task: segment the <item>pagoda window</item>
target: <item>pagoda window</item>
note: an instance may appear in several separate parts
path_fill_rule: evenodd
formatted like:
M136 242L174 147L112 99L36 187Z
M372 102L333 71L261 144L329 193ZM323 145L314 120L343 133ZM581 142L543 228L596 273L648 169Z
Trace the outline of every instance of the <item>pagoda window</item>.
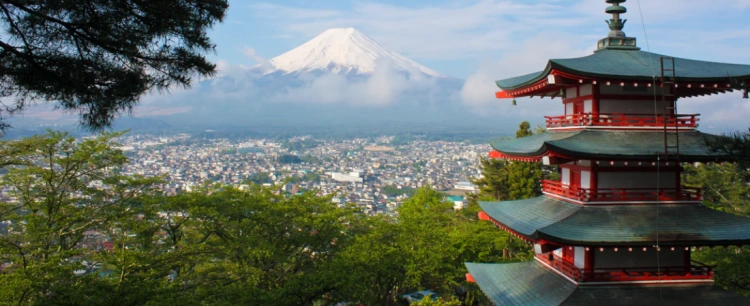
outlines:
M663 249L657 253L656 248L648 247L645 252L641 247L634 247L630 248L622 247L616 251L612 248L605 248L604 251L597 251L594 258L594 269L617 269L638 268L651 269L656 270L657 266L663 269L670 268L684 268L687 261L685 256L689 256L689 253L679 250L671 251Z
M647 99L641 100L619 99L600 99L600 113L607 114L648 114L652 115L656 113L660 115L663 113L664 105L663 101L659 98L655 102L652 97L647 97ZM670 105L674 104L671 102L666 102Z
M599 172L598 175L597 185L599 189L618 188L627 189L631 188L656 189L658 179L658 187L666 189L675 189L678 185L676 172L668 172L662 171L661 173L655 172Z
M590 165L590 161L580 161L573 163L569 163L561 165L561 184L568 186L573 186L581 188L591 188L592 183L592 174Z

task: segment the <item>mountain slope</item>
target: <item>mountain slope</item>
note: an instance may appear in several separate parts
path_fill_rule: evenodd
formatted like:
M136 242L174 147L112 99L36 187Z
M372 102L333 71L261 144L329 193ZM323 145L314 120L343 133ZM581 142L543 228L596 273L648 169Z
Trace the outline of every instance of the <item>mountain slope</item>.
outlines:
M328 30L300 46L251 69L234 69L220 77L201 82L191 90L161 98L159 104L161 108L190 109L182 113L158 117L175 126L234 126L320 128L346 129L353 128L372 130L386 127L391 128L424 126L431 128L446 128L463 125L492 127L492 120L479 120L467 110L460 100L460 91L463 85L463 80L445 76L383 47L353 28ZM141 116L150 116L142 111Z
M309 72L319 70L343 74L364 74L373 73L380 64L390 64L397 70L407 72L412 74L418 72L431 77L443 77L439 73L421 65L401 55L383 47L359 31L353 28L334 28L326 31L300 46L272 59L270 63L277 69L286 73Z

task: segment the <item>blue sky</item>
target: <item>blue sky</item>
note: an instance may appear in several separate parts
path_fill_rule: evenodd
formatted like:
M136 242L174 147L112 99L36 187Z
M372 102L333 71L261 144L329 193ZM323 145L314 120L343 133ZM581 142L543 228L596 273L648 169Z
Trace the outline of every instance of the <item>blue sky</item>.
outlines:
M434 0L430 1L308 0L287 0L265 1L232 0L224 23L216 25L209 34L216 46L216 53L209 57L218 64L219 75L235 73L268 60L298 46L332 27L354 27L386 48L393 50L443 74L465 80L458 102L476 113L499 122L498 126L515 126L519 120L529 120L534 124L542 124L544 115L558 115L562 110L559 100L519 99L518 106L510 107L510 102L494 99L494 92L498 90L492 81L542 70L550 58L568 58L586 56L593 52L597 40L606 36L609 30L604 21L611 17L604 13L607 3L603 0ZM638 44L643 50L679 57L720 62L750 64L750 0L631 0L624 3L629 12L622 17L628 20L624 32L638 39ZM701 130L712 133L746 130L750 123L750 100L741 99L741 92L680 100L679 112L684 114L701 113ZM176 90L164 95L145 96L135 115L162 115L187 111L189 106L171 107L164 100L179 101L193 97L193 93ZM252 88L247 88L234 96L252 97ZM351 88L324 88L326 92L352 91ZM355 97L346 97L343 101L360 101Z
M495 80L542 70L550 58L566 58L586 56L592 53L597 40L606 36L609 30L604 21L611 17L604 13L607 3L603 0L493 0L417 1L319 0L315 1L281 0L271 2L233 0L224 23L216 26L210 34L217 47L217 54L213 57L219 69L228 71L239 66L252 66L281 54L307 41L327 29L337 27L354 27L385 47L391 49L443 74L466 80L461 95L462 103L480 113L515 122L522 118L541 120L542 116L559 113L559 102L520 99L517 108L499 107L505 102L494 99ZM630 0L623 4L629 11L622 17L628 20L624 32L638 39L638 45L644 50L672 56L711 61L750 64L750 0ZM687 99L680 102L680 113L701 113L701 130L717 133L733 130L745 130L750 124L750 101L742 99L739 92L728 94Z
M299 1L281 0L272 2L232 0L226 21L211 32L211 36L218 47L214 59L230 65L254 65L258 58L269 59L302 44L328 28L337 27L355 27L389 49L396 51L444 74L465 79L490 63L502 62L507 58L514 58L513 65L497 73L498 78L518 73L539 71L548 57L573 57L587 55L592 51L596 40L606 35L608 30L604 20L610 16L603 13L608 4L603 0L494 1L490 0L466 1L360 1L338 0ZM623 4L630 11L623 17L629 20L624 31L630 36L638 37L640 47L659 53L689 58L727 62L750 63L750 0L682 0L639 1L632 0ZM517 58L524 53L533 56L550 55L541 59ZM647 46L643 28L644 24L649 38Z

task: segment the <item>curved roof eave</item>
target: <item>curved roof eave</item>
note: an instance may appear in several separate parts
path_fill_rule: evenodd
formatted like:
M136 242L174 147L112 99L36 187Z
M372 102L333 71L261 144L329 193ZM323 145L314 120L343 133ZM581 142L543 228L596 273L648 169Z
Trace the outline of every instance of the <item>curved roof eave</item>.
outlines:
M527 74L516 77L499 80L495 82L498 87L503 90L511 90L531 85L542 80L546 78L552 70L552 62L548 61L546 68L542 71Z
M661 205L658 213L663 222L655 224L656 205L579 206L544 196L534 198L514 201L480 202L480 207L491 218L500 224L532 240L542 239L555 243L585 246L638 246L651 245L657 238L666 246L678 246L741 245L750 244L750 219L711 209L701 205Z
M586 159L607 160L619 160L623 159L644 161L655 159L663 153L663 133L653 133L594 130L581 130L569 132L548 132L520 138L498 140L490 142L491 147L504 155L520 157L541 157L551 152L563 156ZM716 136L695 131L690 132L681 132L681 143L680 156L686 161L709 162L729 161L730 157L720 153L711 151L706 143L706 139Z
M722 289L717 286L701 284L661 284L657 286L642 286L631 284L612 284L608 286L577 286L536 260L528 262L506 263L465 263L466 268L476 283L489 299L497 305L574 305L579 306L602 305L698 305L748 305L750 298Z
M582 57L566 59L553 59L549 60L544 71L496 81L497 86L504 90L513 90L531 85L540 81L555 70L583 77L596 78L606 78L628 80L638 80L651 81L655 75L659 73L659 68L661 57L674 58L677 78L683 81L727 81L732 78L750 79L750 65L713 62L687 59L676 57L670 57L659 54L637 50L603 50L594 54Z

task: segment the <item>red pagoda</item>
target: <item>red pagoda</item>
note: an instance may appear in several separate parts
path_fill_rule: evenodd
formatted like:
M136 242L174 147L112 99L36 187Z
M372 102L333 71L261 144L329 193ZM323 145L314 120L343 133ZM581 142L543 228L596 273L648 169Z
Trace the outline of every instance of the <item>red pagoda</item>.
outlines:
M626 10L622 0L606 0L610 5L605 12L614 16L608 22L611 32L600 41L594 54L580 58L551 60L543 71L495 82L503 90L496 93L497 98L537 97L562 98L563 114L546 118L548 132L522 138L492 142L491 158L501 158L519 162L542 162L546 165L557 165L561 170L561 181L542 181L543 196L515 201L481 202L480 219L487 220L534 245L535 261L505 264L467 263L468 279L476 283L496 305L699 305L750 304L750 299L714 287L712 267L691 261L691 252L702 247L750 244L750 219L710 209L702 205L701 190L681 186L681 163L727 161L728 157L710 149L707 144L714 136L697 131L698 114L678 114L676 101L681 98L724 93L739 89L736 84L746 84L750 77L750 66L690 60L641 51L634 38L626 36L622 30L626 21L619 18Z

